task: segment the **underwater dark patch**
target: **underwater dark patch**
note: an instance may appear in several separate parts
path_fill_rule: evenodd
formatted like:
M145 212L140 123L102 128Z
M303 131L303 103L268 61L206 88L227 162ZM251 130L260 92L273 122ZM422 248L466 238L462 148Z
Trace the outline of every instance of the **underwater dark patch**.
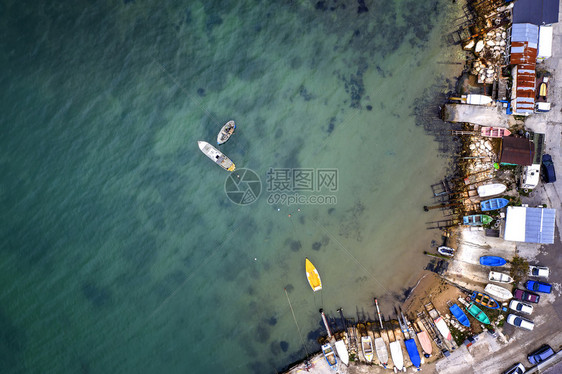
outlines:
M326 1L318 1L315 5L315 9L317 10L326 11L327 9Z
M322 243L320 242L314 242L312 245L312 249L316 251L319 251L321 249L322 245Z
M281 341L280 344L281 349L283 352L287 352L287 351L289 347L289 343L285 341Z
M277 355L279 354L281 350L279 344L279 342L275 341L270 344L270 350L273 355Z
M314 96L308 92L304 85L301 85L299 88L299 94L305 101L309 101L314 98Z
M293 291L294 290L294 286L291 284L289 284L285 286L285 290L289 293Z
M298 252L302 247L302 243L301 245L300 241L292 240L290 242L290 249L294 252Z
M107 288L101 287L96 286L93 282L83 282L81 289L83 294L86 298L89 301L97 308L102 307L110 303L111 299L111 292Z
M276 320L275 316L271 316L273 317L270 317L267 321L270 326L273 326L277 324L277 318Z
M197 89L197 93L200 97L204 97L206 93L205 94L205 89L203 88L199 88Z
M359 14L363 13L368 12L368 9L366 5L364 0L358 0L358 8L357 13Z
M255 338L258 342L263 343L267 342L268 341L270 337L270 333L269 329L262 324L258 325L258 326L256 330Z
M335 127L335 125L336 117L331 117L328 126L327 131L330 135L332 133Z

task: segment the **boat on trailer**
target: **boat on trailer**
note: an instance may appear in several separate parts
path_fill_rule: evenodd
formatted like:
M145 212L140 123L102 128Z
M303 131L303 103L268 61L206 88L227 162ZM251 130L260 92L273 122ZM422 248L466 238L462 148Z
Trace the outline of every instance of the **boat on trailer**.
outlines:
M483 201L480 203L482 212L483 211L489 211L501 209L508 205L509 204L509 200L504 198L494 198L487 200Z
M225 155L217 149L210 144L204 141L198 141L198 145L200 150L209 158L217 164L224 169L228 171L235 171L235 164Z
M495 297L500 300L507 300L513 298L513 296L511 292L507 289L503 287L493 284L488 284L485 288L485 292Z
M232 120L230 120L223 126L217 136L217 145L221 145L228 141L232 134L234 133L236 126L235 122Z
M463 224L466 225L475 226L479 226L486 225L492 222L493 218L487 215L478 214L476 215L468 215L463 217Z
M443 255L446 256L453 257L455 252L455 249L445 246L441 246L439 247L438 248L438 252Z
M322 351L326 360L328 363L331 369L336 370L337 370L337 361L335 353L332 347L329 343L325 343L327 344L322 345Z
M504 128L496 127L482 127L481 130L481 136L485 137L500 138L511 135L511 133L508 129Z
M490 309L499 309L500 307L500 303L499 303L494 299L490 296L484 293L476 291L473 291L472 296L471 294L471 299L473 302L483 306Z
M482 185L477 188L477 192L480 197L487 197L491 196L498 195L506 191L507 187L506 185L499 183L494 183L490 184Z
M463 325L467 327L470 327L470 322L467 316L466 315L459 306L455 303L451 304L453 305L450 305L449 309L455 318Z
M473 303L471 303L467 308L468 313L470 314L480 322L486 324L490 324L490 320L488 316L479 308Z

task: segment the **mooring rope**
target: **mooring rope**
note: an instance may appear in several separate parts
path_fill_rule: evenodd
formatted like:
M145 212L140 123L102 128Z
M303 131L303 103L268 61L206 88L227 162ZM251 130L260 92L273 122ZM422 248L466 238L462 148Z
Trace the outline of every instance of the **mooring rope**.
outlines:
M302 345L306 353L307 359L308 361L309 353L305 345L304 340L302 336L302 333L297 321L292 305L287 291L286 288L284 290L290 307L295 324L298 330L299 336L301 340Z

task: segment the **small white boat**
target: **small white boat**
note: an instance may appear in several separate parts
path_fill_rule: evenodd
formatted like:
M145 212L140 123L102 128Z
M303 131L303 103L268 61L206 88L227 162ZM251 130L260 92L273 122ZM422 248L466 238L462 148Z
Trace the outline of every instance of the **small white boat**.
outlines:
M221 129L218 135L217 136L217 144L220 145L225 143L235 131L236 126L235 122L232 120L226 123Z
M487 105L491 103L492 101L492 97L484 95L476 94L467 94L469 95L464 95L460 98L468 104L473 105Z
M394 371L402 371L404 367L404 365L403 352L399 341L394 341L389 344L392 360L396 370Z
M372 340L370 336L362 336L361 339L361 343L363 354L367 362L371 363L374 357L374 353Z
M488 284L485 288L485 292L494 297L500 300L507 300L513 298L513 296L511 292L505 288L494 284Z
M438 252L443 255L446 256L453 257L454 255L454 251L456 251L452 248L444 246L440 246L439 248L438 246Z
M214 147L208 143L204 141L198 141L198 145L200 150L209 158L217 164L224 169L228 171L235 171L235 164L225 155Z
M489 277L488 277L490 281L502 283L511 283L515 280L512 277L504 273L492 271L489 272Z
M344 341L342 340L337 340L335 343L335 348L337 353L340 358L341 362L342 362L346 365L350 364L349 363L349 355L347 347Z
M442 317L438 317L438 318L434 320L435 326L436 326L438 330L445 339L451 341L452 339L452 335L446 323L443 319Z
M477 189L478 195L481 197L485 197L497 195L503 193L508 188L503 184L495 183L497 184L488 184L480 186Z
M388 352L383 337L378 337L380 338L375 338L375 347L377 356L381 364L386 368L386 367L388 363Z

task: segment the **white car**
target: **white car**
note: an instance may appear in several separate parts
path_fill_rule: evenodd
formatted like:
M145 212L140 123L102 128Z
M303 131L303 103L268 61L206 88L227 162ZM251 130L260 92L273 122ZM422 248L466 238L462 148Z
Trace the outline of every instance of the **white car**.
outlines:
M529 304L516 300L512 300L509 304L509 308L516 311L526 314L532 314L533 310L533 306Z
M550 272L548 267L538 266L531 266L533 265L529 266L529 276L538 277L543 277L548 278Z
M516 364L508 369L509 370L504 371L503 374L522 374L526 372L526 370L524 366L520 363L518 363Z
M533 330L534 326L533 322L524 318L513 314L509 314L507 317L506 322L514 326L523 328L529 330Z

